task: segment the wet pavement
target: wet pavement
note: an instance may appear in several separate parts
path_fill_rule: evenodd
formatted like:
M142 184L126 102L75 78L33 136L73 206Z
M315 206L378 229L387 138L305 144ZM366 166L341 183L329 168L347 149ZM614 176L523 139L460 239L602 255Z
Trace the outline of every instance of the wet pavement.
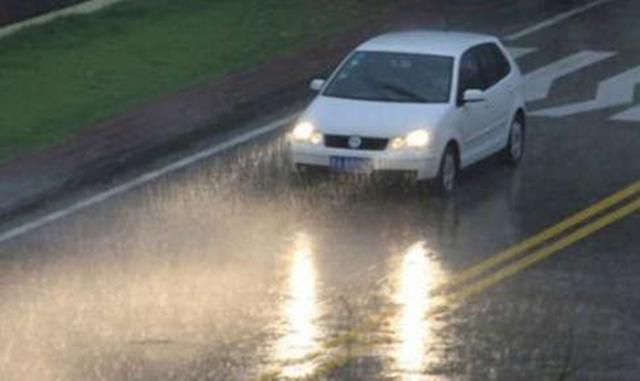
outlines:
M486 287L481 282L515 262L510 260L470 280L459 276L467 269L553 225L636 181L640 173L640 122L616 121L610 118L632 107L635 103L564 117L532 117L529 121L527 157L516 171L492 159L464 172L457 195L449 200L435 199L409 183L338 177L302 182L288 168L284 137L275 133L83 211L31 233L0 244L0 380L270 380L291 379L382 380L636 380L640 371L640 278L636 275L640 267L640 215L637 211L573 243L552 256ZM548 97L530 104L532 112L593 98L601 81L640 65L637 43L639 5L629 1L613 2L509 44L538 50L519 59L525 74L584 50L616 52L615 56L557 80ZM474 29L500 33L488 24ZM615 205L599 215L614 213ZM468 292L468 298L450 297Z

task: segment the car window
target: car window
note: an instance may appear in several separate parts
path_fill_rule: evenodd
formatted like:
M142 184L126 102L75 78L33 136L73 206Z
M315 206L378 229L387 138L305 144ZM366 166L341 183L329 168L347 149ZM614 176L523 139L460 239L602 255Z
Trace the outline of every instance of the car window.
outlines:
M498 46L494 44L489 44L489 48L493 53L495 57L498 68L499 78L500 80L507 76L511 73L511 65L505 55L503 51Z
M484 80L480 65L476 57L475 49L471 49L464 54L461 59L460 64L459 87L459 97L461 98L466 90L471 89L475 89L486 90L487 87Z
M495 44L491 43L489 44L485 44L474 49L474 53L478 59L484 77L486 81L486 87L490 88L508 75L511 69L509 63L500 49Z
M447 103L450 99L454 58L450 57L431 55L400 53L359 51L353 54L338 70L322 95L333 97L377 101L417 103Z

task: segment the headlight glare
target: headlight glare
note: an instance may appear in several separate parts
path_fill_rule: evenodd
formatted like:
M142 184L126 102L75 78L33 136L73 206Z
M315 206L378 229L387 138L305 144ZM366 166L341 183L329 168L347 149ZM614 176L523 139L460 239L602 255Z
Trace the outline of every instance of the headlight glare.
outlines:
M321 144L322 143L324 138L322 133L318 132L313 132L309 140L312 144L317 145Z
M406 142L407 146L412 147L419 148L424 147L428 145L430 141L430 137L429 133L425 130L419 129L421 130L416 130L410 133L406 137Z
M309 143L314 145L318 145L322 143L324 139L324 135L320 132L317 132L314 125L309 122L299 122L292 131L290 135L291 140L296 142Z
M405 138L401 137L397 137L397 138L392 139L390 147L395 150L398 150L405 146L406 143Z
M301 141L309 141L314 134L315 127L311 123L307 122L301 122L296 125L291 134L292 140Z

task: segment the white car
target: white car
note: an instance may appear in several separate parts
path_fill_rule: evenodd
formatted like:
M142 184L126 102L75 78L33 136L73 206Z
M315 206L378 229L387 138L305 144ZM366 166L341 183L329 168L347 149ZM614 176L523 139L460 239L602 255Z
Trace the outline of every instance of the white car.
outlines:
M320 92L302 115L289 135L291 155L294 166L302 172L315 166L341 172L370 173L376 171L398 171L411 173L418 180L429 180L435 190L444 195L453 193L459 170L499 152L508 163L517 164L523 156L525 139L525 108L523 80L517 64L497 38L485 35L450 32L410 31L386 34L365 42L349 55L328 80L316 79L311 82L311 89Z

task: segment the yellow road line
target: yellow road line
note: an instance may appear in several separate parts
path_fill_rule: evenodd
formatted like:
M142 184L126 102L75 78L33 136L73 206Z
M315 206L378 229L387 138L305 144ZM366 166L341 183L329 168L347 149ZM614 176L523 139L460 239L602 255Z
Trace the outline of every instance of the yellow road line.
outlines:
M491 287L507 278L512 276L532 266L579 241L595 233L611 224L632 214L640 209L640 198L604 216L589 224L584 226L559 240L491 274L466 287L460 291L444 298L444 300L448 305L459 302L486 289Z
M606 198L586 209L572 216L526 240L477 264L450 278L441 288L445 289L459 284L477 276L529 250L587 220L627 198L632 196L640 191L640 181L637 181L626 188Z
M570 233L546 246L511 263L465 287L459 291L448 295L435 296L433 305L426 314L431 317L445 311L450 311L462 306L465 300L484 291L509 278L529 268L580 241L598 232L608 226L631 215L636 212L640 211L640 198L636 198ZM520 244L514 247L523 247L525 243L532 242L545 236L545 232L548 237L538 242L541 243L560 233L552 234L550 232L561 232L598 213L624 200L637 193L640 189L640 180L632 185L568 219L559 224ZM379 318L365 325L359 326L359 331L365 332L373 332L381 328L376 326L387 320L387 315L392 313L392 309L383 313ZM369 353L370 348L366 348L365 353ZM385 339L380 339L385 343ZM377 342L372 344L377 346Z

